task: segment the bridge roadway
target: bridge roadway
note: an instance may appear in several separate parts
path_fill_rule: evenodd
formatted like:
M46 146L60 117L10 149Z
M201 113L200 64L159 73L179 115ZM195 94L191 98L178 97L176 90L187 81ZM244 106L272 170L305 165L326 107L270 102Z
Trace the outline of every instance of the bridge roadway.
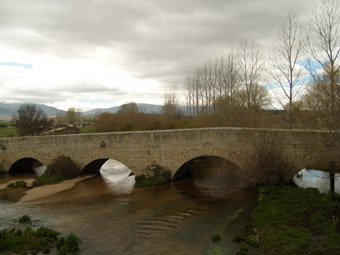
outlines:
M170 171L173 177L177 170L187 162L201 156L216 156L226 159L242 169L242 165L246 158L251 156L255 149L253 141L262 141L262 146L267 143L274 143L281 148L285 158L293 167L287 175L293 176L296 172L317 162L329 162L339 157L333 153L334 149L333 139L328 132L313 132L301 130L266 129L242 128L205 128L197 129L127 132L102 133L67 135L6 138L0 139L0 162L6 171L12 171L18 163L24 160L35 162L36 160L47 166L57 157L63 155L71 157L81 170L89 166L100 166L108 159L113 159L121 162L131 169L135 175L146 173L149 166L158 165Z

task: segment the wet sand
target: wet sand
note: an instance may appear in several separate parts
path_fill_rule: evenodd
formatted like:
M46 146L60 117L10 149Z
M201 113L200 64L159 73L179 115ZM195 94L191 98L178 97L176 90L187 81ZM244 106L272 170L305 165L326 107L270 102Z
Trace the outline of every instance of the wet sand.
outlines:
M58 193L72 188L78 183L87 179L91 178L96 175L86 175L88 176L78 177L71 180L67 180L60 183L42 186L37 187L29 190L26 193L18 202L29 202L35 200L41 199Z

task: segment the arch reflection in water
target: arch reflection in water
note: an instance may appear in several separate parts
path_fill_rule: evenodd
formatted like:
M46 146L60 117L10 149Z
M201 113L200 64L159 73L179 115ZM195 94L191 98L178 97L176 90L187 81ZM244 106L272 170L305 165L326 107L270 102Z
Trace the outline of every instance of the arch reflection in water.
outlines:
M135 177L133 174L131 177L131 170L123 164L118 161L112 159L108 159L100 169L100 173L106 185L113 194L128 194L132 192L135 182Z
M329 172L311 169L302 169L300 172L293 177L293 181L298 187L305 188L315 188L319 189L320 192L324 193L328 193L330 190L330 183ZM335 186L335 192L339 194L340 194L340 174L336 173L334 178Z
M248 186L244 175L243 175L238 167L229 161L222 158L211 156L202 156L204 157L199 157L192 160L183 165L178 171L174 178L177 179L174 184L178 189L191 196L194 196L204 200L220 200L227 197L231 194Z

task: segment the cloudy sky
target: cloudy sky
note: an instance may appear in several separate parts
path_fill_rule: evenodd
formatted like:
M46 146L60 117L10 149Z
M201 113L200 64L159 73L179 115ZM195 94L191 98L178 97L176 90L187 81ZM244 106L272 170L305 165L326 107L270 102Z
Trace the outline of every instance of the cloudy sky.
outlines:
M257 40L264 49L269 49L277 33L277 29L285 16L291 10L301 17L308 17L315 2L310 0L174 0L145 0L141 1L131 0L0 0L0 102L26 102L41 103L64 109L74 107L86 110L101 107L110 107L132 101L142 103L162 104L163 94L174 86L180 89L183 85L186 76L202 65L205 61L224 55L232 48L236 48L240 40L246 38Z

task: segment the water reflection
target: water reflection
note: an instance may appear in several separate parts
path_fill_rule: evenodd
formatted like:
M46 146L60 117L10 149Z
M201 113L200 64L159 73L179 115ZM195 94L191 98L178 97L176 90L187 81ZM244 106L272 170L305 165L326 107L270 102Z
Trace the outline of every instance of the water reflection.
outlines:
M219 158L204 157L204 158L195 159L191 164L187 166L187 174L185 179L178 180L174 183L177 188L185 193L203 200L222 200L229 196L233 193L246 187L247 183L244 176L239 173L239 169L232 163L223 159Z
M330 183L329 172L317 170L311 170L303 169L297 174L293 177L293 180L295 184L299 187L306 188L315 188L319 189L320 192L324 193L328 193L330 190ZM336 173L335 176L335 192L339 194L340 194L340 174Z
M117 161L110 159L101 167L100 172L101 176L102 176L104 181L111 193L116 195L123 194L127 194L132 193L135 182L135 176L130 176L131 170L123 164Z

